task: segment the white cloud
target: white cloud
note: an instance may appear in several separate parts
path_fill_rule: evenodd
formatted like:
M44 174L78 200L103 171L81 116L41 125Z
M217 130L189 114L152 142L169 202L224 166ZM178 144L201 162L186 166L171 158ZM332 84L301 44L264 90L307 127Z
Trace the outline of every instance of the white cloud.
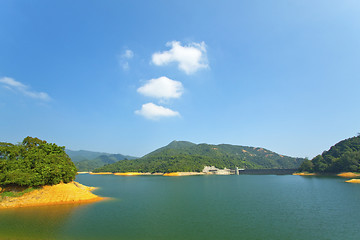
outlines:
M130 49L126 49L124 53L119 56L119 63L123 69L124 70L129 70L129 64L128 60L132 59L134 57L134 53Z
M206 46L204 42L198 43L194 43L196 42L191 43L186 46L182 46L180 42L176 41L172 41L167 43L166 45L172 48L168 51L154 53L152 56L152 61L155 65L162 66L174 62L178 63L178 68L183 71L187 74L191 74L202 68L208 68L208 62L206 54Z
M129 59L133 58L134 54L131 50L127 49L129 50L126 50L124 54L123 53L122 57Z
M0 83L1 83L8 89L9 89L20 92L21 93L26 96L33 98L42 100L47 101L51 99L49 95L47 93L41 92L32 91L29 87L17 81L12 78L6 77L2 77L4 78L0 78Z
M183 93L184 89L182 83L178 81L172 80L164 76L156 79L152 79L146 82L146 84L137 89L137 92L145 96L157 98L163 100L165 100L173 98L180 98Z
M179 116L181 115L177 112L165 107L157 105L153 103L145 103L147 104L143 104L141 109L140 110L136 110L135 113L144 117L151 120L157 120L163 117L172 117Z

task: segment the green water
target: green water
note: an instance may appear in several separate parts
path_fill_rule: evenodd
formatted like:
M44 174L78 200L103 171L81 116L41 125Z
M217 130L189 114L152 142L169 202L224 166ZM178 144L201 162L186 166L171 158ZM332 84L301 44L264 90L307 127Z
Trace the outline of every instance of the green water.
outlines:
M103 196L115 198L114 200L82 205L53 206L0 211L0 239L108 239L242 239L246 240L257 239L356 239L360 239L360 184L344 183L344 179L333 177L312 177L261 175L172 177L152 176L127 177L108 175L86 175L77 176L77 181L86 185L101 187L95 193Z

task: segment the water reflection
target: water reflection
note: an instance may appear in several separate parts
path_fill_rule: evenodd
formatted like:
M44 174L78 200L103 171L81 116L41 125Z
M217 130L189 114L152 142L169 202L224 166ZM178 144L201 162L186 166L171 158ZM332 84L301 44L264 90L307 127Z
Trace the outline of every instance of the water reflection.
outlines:
M5 209L0 211L0 239L24 239L28 240L37 239L35 240L44 239L50 240L53 239L57 239L59 231L75 211L78 211L86 208L88 204L69 204L67 205L47 206L12 209Z

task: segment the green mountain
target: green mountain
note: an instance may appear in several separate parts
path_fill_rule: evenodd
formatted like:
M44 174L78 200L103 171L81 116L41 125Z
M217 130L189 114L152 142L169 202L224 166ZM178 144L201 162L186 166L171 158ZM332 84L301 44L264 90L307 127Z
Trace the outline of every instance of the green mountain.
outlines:
M70 158L71 158L73 162L77 162L85 160L91 160L96 158L102 155L110 155L109 153L97 152L82 150L75 151L67 149L65 151Z
M110 164L126 159L136 159L136 157L126 155L118 154L113 154L98 152L87 151L83 150L75 151L70 150L66 150L66 152L74 163L77 168L79 172L86 171L92 171L97 168L99 168L105 165Z
M230 168L234 169L235 167L253 169L293 169L298 168L305 159L299 158L294 158L280 155L266 149L252 147L231 145L227 144L214 145L206 144L195 144L190 142L180 141L173 141L168 145L152 152L139 159L128 161L125 160L93 170L96 172L104 171L117 172L126 172L130 171L145 172L161 172L192 171L200 172L206 165L213 165L219 168Z
M303 162L298 171L306 172L325 173L355 172L360 172L360 135L339 142L333 146L327 151L324 151L322 154L317 156L310 161L308 160Z

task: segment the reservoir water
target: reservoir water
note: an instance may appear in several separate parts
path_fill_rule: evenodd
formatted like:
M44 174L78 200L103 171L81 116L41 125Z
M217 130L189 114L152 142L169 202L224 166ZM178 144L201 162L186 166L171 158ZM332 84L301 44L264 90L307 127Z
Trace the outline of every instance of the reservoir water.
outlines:
M93 193L113 199L90 204L53 206L7 210L0 210L0 239L58 239L62 240L101 239L127 239L131 240L148 239L241 239L247 240L258 239L292 239L348 239L360 239L360 184L345 183L343 178L332 177L257 175L223 176L199 176L177 177L149 176L126 177L110 175L91 175L86 174L77 176L77 181L85 185L101 187Z

